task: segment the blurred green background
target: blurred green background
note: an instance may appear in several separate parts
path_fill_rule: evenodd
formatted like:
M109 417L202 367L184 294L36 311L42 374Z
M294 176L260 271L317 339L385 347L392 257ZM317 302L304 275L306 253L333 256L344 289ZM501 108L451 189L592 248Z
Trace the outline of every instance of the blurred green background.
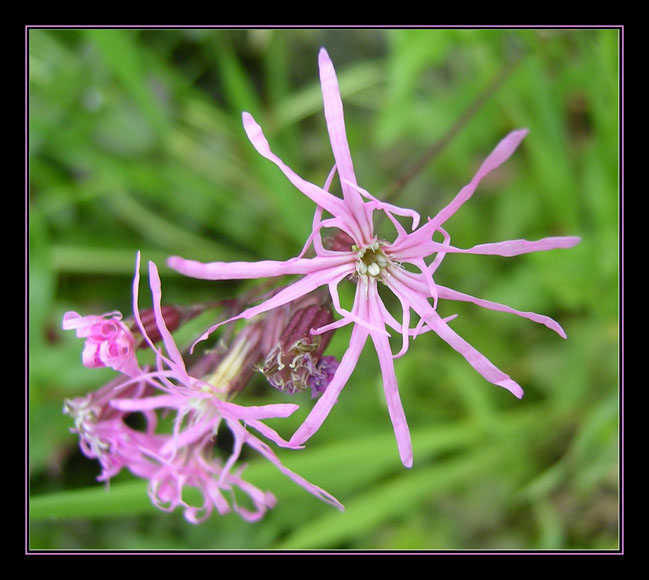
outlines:
M235 30L209 29L29 30L30 264L29 356L30 372L30 549L388 549L455 550L618 549L618 30ZM511 129L527 126L531 132L513 158L481 184L475 196L446 224L454 244L463 248L482 242L579 234L583 242L576 248L509 258L450 255L437 273L437 281L457 290L556 318L569 334L566 342L541 325L469 305L443 303L442 315L459 314L452 327L525 388L522 401L485 381L432 332L418 338L396 366L402 399L413 437L415 460L411 471L401 466L383 397L376 354L369 346L328 420L303 451L277 451L287 465L335 495L347 507L344 514L320 502L251 454L247 478L274 491L279 503L260 523L248 524L235 515L214 516L199 527L187 523L180 512L165 514L151 507L144 482L124 473L111 482L110 492L95 481L99 465L80 454L61 402L97 388L113 376L109 369L86 369L80 364L81 340L59 328L66 309L88 314L119 310L130 315L130 291L136 249L160 265L165 302L183 304L234 296L246 283L186 280L163 266L167 254L205 260L287 259L297 254L310 230L313 205L250 146L241 125L241 110L249 110L263 127L274 151L304 178L321 185L333 163L323 117L316 56L326 46L339 74L351 150L359 183L378 197L390 191L394 202L432 216L467 183L487 153ZM389 189L428 149L440 140L479 96L513 62L508 74L447 144L404 188ZM308 395L292 397L269 389L258 378L243 402L298 402L301 410L275 427L289 437L313 405ZM348 338L348 328L337 333L328 352L341 356ZM201 319L184 335L207 326Z

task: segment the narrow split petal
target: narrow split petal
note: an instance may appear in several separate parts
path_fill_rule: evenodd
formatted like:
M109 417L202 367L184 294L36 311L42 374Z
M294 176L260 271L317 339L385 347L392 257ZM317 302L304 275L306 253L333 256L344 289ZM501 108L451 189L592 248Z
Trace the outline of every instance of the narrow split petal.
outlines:
M337 288L338 284L344 277L334 280L329 283L329 288L333 306L337 313L341 315L345 321L354 323L364 327L369 331L389 337L390 336L382 324L377 325L372 323L367 317L357 315L354 311L350 312L342 308L341 306ZM354 306L356 307L358 302L358 291ZM336 324L336 322L331 324Z
M502 387L508 390L518 398L522 398L523 394L523 389L505 373L496 367L481 353L451 329L439 316L436 312L431 310L425 318L426 322L434 331L439 336L453 348L463 356L475 370L491 383Z
M185 402L186 397L173 394L167 395L160 395L148 397L143 397L136 399L130 399L124 398L116 399L110 402L111 407L128 412L143 411L162 408L177 408Z
M169 353L172 358L171 360L164 356L151 339L148 334L139 312L139 290L141 253L137 251L135 270L132 286L133 310L134 317L142 335L157 356L159 365L164 360L173 370L181 373L184 377L188 376L183 360L178 351L172 338L171 341L174 345ZM161 298L161 291L154 297L154 303ZM158 331L163 337L162 329L158 327ZM169 340L169 334L167 330L167 340ZM163 318L163 325L165 329L164 320Z
M371 337L375 347L379 360L382 375L384 391L390 417L392 422L400 457L404 466L410 468L413 463L413 450L408 425L399 394L392 353L388 339L382 335L371 333ZM380 298L374 281L370 288L368 304L369 319L376 325L381 324L382 314L380 306Z
M394 258L399 261L411 261L419 256L432 254L436 252L443 253L452 253L486 255L509 257L535 252L571 248L580 242L581 238L573 236L549 237L533 241L523 239L481 244L465 249L452 246L448 244L431 241L421 241L416 245L406 242L402 244L395 244L391 248L391 252ZM412 235L418 235L422 228Z
M319 256L312 258L301 258L284 261L273 261L269 260L254 262L221 262L203 263L174 256L168 258L167 263L169 267L184 275L199 279L216 280L253 279L258 278L305 274L340 265L351 261L350 256L338 255L336 256Z
M320 427L327 417L337 400L340 393L346 384L357 363L368 336L368 331L359 326L354 326L350 340L349 347L345 353L332 380L303 423L291 438L289 442L296 445L300 445L307 441Z
M407 208L402 208L393 204L381 201L376 198L366 190L358 185L347 180L343 180L344 183L361 194L372 202L371 204L366 204L366 207L370 207L373 209L378 209L383 211L387 214L396 214L404 217L408 217L412 219L412 224L411 229L414 230L418 227L421 217L417 211Z
M520 399L523 395L523 389L506 374L493 365L485 356L454 332L432 307L425 296L417 292L401 281L396 279L392 281L391 288L397 297L402 301L408 302L426 325L466 359L469 364L487 380L492 383L507 389Z
M305 446L292 444L281 437L277 432L260 421L252 419L244 422L249 426L256 430L266 438L281 447L293 449L303 449Z
M246 437L246 433L242 426L237 423L231 425L235 439L240 438L245 439L246 443L262 455L292 480L317 498L343 511L345 507L333 496L321 488L309 482L301 476L284 466L276 455L269 446L254 437L250 438Z
M207 339L211 333L221 326L225 325L236 320L244 319L248 319L298 299L310 292L330 282L353 272L354 265L342 264L344 265L313 272L307 275L290 285L259 305L249 308L238 315L224 321L219 322L211 327L195 341L194 346L199 342Z
M503 163L510 157L528 133L527 128L510 132L494 149L485 160L469 184L462 188L455 198L433 218L405 240L399 240L395 249L402 251L413 246L418 245L431 238L435 231L457 211L473 194L484 177Z
M341 180L344 199L359 226L365 243L371 241L372 225L361 198L357 191L348 187L347 182L356 183L352 159L346 134L342 102L335 70L326 50L322 48L319 53L319 68L325 117L331 145L337 168Z
M166 349L174 364L181 369L185 375L186 371L182 355L176 345L171 333L168 329L165 322L161 307L161 299L162 295L161 282L156 264L149 260L149 282L152 294L154 312L157 326Z
M559 334L562 338L566 339L566 333L559 324L550 317L530 312L525 312L517 310L502 304L478 298L438 285L437 286L438 296L443 299L470 302L482 307L496 311L511 313L544 325Z
M488 255L496 255L506 257L510 257L533 252L572 248L580 242L580 237L568 236L566 237L549 237L534 241L530 241L523 239L505 241L501 242L480 244L466 250L462 250L450 247L443 251Z
M431 229L441 225L455 213L463 203L467 201L473 194L481 180L488 174L494 170L507 160L514 152L529 132L527 129L522 129L513 131L503 138L485 160L469 184L463 188L453 201L436 215L431 222Z
M290 416L300 407L294 404L270 404L259 406L243 406L236 404L223 401L219 401L218 404L220 411L225 414L228 414L237 419L248 421L275 418L284 418Z
M346 135L342 100L340 94L339 87L335 70L326 50L322 48L319 53L319 69L325 116L332 149L341 181L348 181L356 183L352 160Z
M292 170L278 157L271 151L269 144L265 137L261 128L249 113L244 112L242 116L244 128L252 144L258 152L261 155L278 166L278 167L295 187L310 199L333 215L339 217L345 215L350 215L350 211L342 200L321 188L305 180L299 176Z

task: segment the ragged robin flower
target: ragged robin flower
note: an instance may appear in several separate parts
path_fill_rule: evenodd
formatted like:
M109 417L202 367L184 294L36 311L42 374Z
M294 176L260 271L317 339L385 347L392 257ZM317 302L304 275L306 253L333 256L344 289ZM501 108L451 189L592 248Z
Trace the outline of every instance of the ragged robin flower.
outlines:
M258 153L276 165L296 188L316 204L312 232L299 256L284 262L275 261L202 263L178 257L168 258L168 265L179 272L192 277L210 280L223 280L302 275L298 280L259 305L247 309L229 320L248 319L295 300L321 286L328 287L333 305L340 318L310 332L315 335L353 323L349 346L327 388L290 441L301 445L318 430L334 405L353 371L368 338L373 342L380 363L384 391L402 463L409 468L413 461L411 440L397 385L393 360L407 352L410 339L431 330L465 358L470 365L488 381L522 397L523 391L519 385L455 332L437 310L439 300L467 301L489 309L512 313L545 325L565 338L563 329L549 317L529 312L522 312L504 305L470 296L438 284L434 278L441 261L450 253L461 253L506 256L571 247L580 242L578 237L550 237L532 241L522 239L481 244L465 249L452 246L444 225L473 194L482 179L509 158L527 134L527 130L514 130L503 138L488 156L469 183L435 216L422 225L417 212L380 201L358 185L346 136L342 102L333 65L326 51L322 48L318 57L325 116L335 164L324 186L320 187L301 178L273 153L260 127L249 113L243 113L244 130ZM374 212L387 215L397 232L392 241L377 237L374 230ZM353 307L348 311L339 304L338 285L345 280L352 280L356 287ZM388 288L401 303L401 322L388 310L378 292L379 284ZM402 335L401 347L396 354L392 352L387 327ZM342 198L328 192L335 173L340 177ZM330 242L322 242L321 228L332 228L338 232ZM412 219L411 231L406 230L396 216ZM311 244L315 250L315 258L304 257ZM419 318L417 325L411 327L411 311ZM205 331L202 340L217 328L218 324ZM405 263L412 264L416 273L403 268Z

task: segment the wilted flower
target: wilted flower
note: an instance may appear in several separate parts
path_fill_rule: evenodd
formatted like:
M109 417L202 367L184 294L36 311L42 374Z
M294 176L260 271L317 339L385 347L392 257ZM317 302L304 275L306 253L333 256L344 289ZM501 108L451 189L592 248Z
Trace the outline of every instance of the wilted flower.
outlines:
M469 301L486 308L512 313L546 325L565 338L565 334L557 323L546 316L520 311L445 288L434 281L433 276L442 260L448 253L463 253L512 256L530 252L573 247L580 239L575 237L552 237L536 241L518 240L481 244L464 250L450 245L450 236L442 226L473 194L482 178L508 159L526 135L528 130L513 131L501 141L483 163L474 177L444 209L418 229L419 219L417 212L379 201L357 184L345 131L342 103L334 68L326 52L323 48L318 56L325 114L335 165L323 189L302 179L273 153L260 127L249 113L243 113L244 128L255 149L279 168L294 186L317 205L313 222L313 230L299 256L285 262L269 261L204 264L176 257L168 258L169 266L186 275L209 280L245 279L299 274L304 276L259 305L249 308L226 322L240 318L248 319L293 301L321 286L328 286L334 308L342 318L311 331L315 336L350 323L354 324L349 345L330 383L304 422L291 439L291 443L302 444L315 433L329 413L354 369L367 338L371 338L378 355L388 409L393 424L402 463L410 468L412 464L412 449L408 427L398 392L393 359L406 353L410 337L432 330L457 351L487 380L508 390L520 398L523 393L521 387L457 334L437 312L438 299ZM376 211L383 212L394 225L398 236L392 242L375 237L372 214ZM337 289L339 282L350 277L356 284L356 296L351 312L342 308ZM378 293L379 282L388 287L401 303L401 323L388 311ZM402 346L398 353L392 354L386 325L402 335ZM328 192L335 171L340 176L342 199ZM327 245L321 240L320 231L323 227L337 229L338 233ZM411 218L413 231L408 233L395 216ZM411 309L420 318L415 328L410 327ZM312 243L316 254L312 259L303 257ZM419 272L409 272L401 266L403 262L412 264ZM436 233L442 234L443 242L432 241ZM201 338L206 338L219 324L209 329ZM323 220L324 211L333 216Z
M223 492L228 492L232 497L234 509L249 521L257 520L270 508L275 505L275 499L271 492L263 492L241 478L241 469L236 473L226 472L220 462L213 458L213 433L208 430L203 437L170 453L168 449L173 447L173 435L156 433L157 415L145 402L138 411L145 418L146 426L143 430L133 429L126 420L138 406L135 402L155 394L155 389L146 381L130 381L125 377L120 377L94 393L65 402L64 412L73 417L75 425L72 431L79 434L81 450L87 457L97 459L102 467L98 480L107 482L124 468L129 469L135 476L149 480L149 494L154 505L166 511L172 511L179 506L183 507L186 520L196 524L208 517L215 508L221 515L230 512L230 505ZM195 507L182 497L186 487L198 488L203 497L203 504ZM235 486L247 494L255 507L254 512L236 503L232 491Z
M98 460L102 468L98 481L107 481L126 467L139 477L148 477L154 473L155 467L143 452L144 449L156 449L163 439L160 435L156 435L157 417L152 411L142 413L147 426L142 430L137 430L129 426L124 420L129 413L117 409L112 403L119 398L137 399L143 396L152 394L155 390L146 381L140 380L133 381L124 376L120 376L103 387L82 397L66 400L64 404L64 413L71 416L75 422L71 431L79 435L81 450L87 457Z
M169 511L181 505L189 522L196 523L208 517L213 510L226 514L231 506L247 520L255 520L276 503L271 492L263 492L241 478L242 468L235 469L244 445L248 445L295 482L320 499L340 509L342 505L334 497L284 466L269 445L250 432L249 428L282 447L296 448L263 422L267 419L288 417L299 407L292 404L276 404L246 407L229 401L247 384L261 356L264 343L263 320L252 321L237 334L229 346L206 354L189 371L167 325L168 312L161 304L161 283L155 263L149 263L149 277L153 298L153 319L149 315L143 320L138 305L140 263L138 254L133 290L133 310L137 330L155 354L155 369L142 369L135 378L121 377L94 393L66 402L64 411L73 416L84 454L100 461L102 467L101 480L107 480L125 467L137 476L149 479L149 493L154 505ZM221 424L225 424L235 438L232 449L225 461L216 456L214 444ZM158 411L175 412L172 433L157 434ZM187 486L199 489L204 501L201 506L189 505L182 492ZM143 415L147 424L144 430L133 429L124 419L134 413ZM254 510L238 504L232 491L234 487L241 489L251 500ZM88 324L98 322L88 316ZM162 340L162 348L156 345L157 340ZM231 496L230 503L225 496L225 491Z
M268 354L261 370L271 385L278 389L291 394L311 388L313 397L323 392L333 376L338 363L334 357L322 355L331 338L331 331L320 335L310 333L334 321L329 306L312 304L298 310L293 316L274 347Z

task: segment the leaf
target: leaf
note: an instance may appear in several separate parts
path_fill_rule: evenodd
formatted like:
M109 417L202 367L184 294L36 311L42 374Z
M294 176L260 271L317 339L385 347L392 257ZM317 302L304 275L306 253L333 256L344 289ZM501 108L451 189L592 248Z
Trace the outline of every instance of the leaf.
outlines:
M167 116L159 100L157 100L147 82L149 78L146 64L142 57L142 50L137 40L138 31L115 29L110 30L102 29L90 29L85 31L86 35L92 40L101 53L105 63L144 114L151 126L160 138L167 133L169 126Z
M363 490L360 498L347 503L345 513L329 513L315 520L309 521L297 529L277 546L280 549L330 548L339 547L346 541L362 536L393 518L405 517L412 512L424 501L429 502L448 490L476 477L485 468L492 469L504 452L496 448L459 459L444 461L427 468L409 471L388 482Z

